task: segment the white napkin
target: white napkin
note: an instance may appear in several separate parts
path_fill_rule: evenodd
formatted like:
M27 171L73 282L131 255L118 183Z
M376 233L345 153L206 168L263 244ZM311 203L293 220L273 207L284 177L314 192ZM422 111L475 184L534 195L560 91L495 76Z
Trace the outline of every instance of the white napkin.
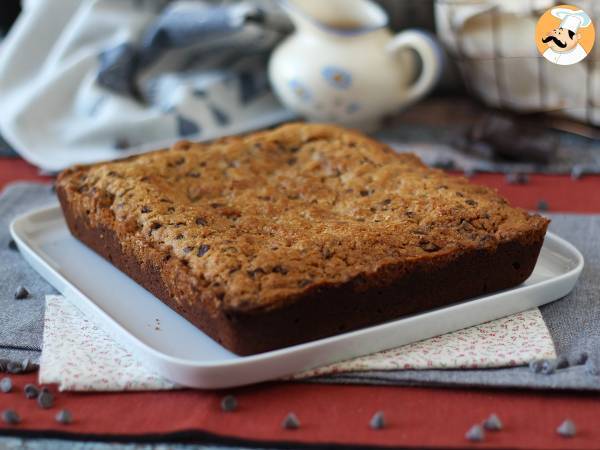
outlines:
M300 379L316 375L345 372L375 370L492 368L522 365L536 359L556 357L553 341L539 311L535 308L524 312L476 326L389 350L330 365L298 374L289 378ZM42 355L40 365L39 380L41 384L57 383L60 390L83 391L160 390L179 388L175 384L149 371L132 354L86 317L75 307L61 296L47 296Z

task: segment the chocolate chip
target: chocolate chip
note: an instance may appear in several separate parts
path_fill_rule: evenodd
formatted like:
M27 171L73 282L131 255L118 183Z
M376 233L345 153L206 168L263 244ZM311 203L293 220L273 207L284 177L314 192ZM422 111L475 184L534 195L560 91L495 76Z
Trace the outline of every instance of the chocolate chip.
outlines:
M471 206L477 206L478 203L474 200L470 199L466 199L468 200L465 200L465 203Z
M173 201L167 198L162 198L161 197L160 202L167 203L173 203Z
M529 178L527 174L516 172L518 173L508 173L506 176L506 180L508 184L522 184L520 185L528 184L529 180Z
M333 251L326 247L323 247L321 253L324 259L330 259L333 255Z
M197 254L197 256L201 257L202 256L206 254L209 251L210 247L209 245L203 244L199 247Z
M387 205L389 205L392 201L391 199L387 198L388 199L384 199L382 202L382 204Z
M25 299L29 296L29 291L23 286L19 286L16 290L14 294L14 298L18 300Z
M555 362L555 368L558 369L563 369L569 367L569 363L568 358L564 355L562 355L558 357Z
M297 163L297 158L293 157L287 160L287 164L291 166Z
M483 426L486 430L493 431L497 431L502 430L503 426L502 422L496 414L492 414L484 421Z
M174 213L176 210L176 208L171 206L167 208L167 213Z
M485 437L485 433L483 428L479 425L474 425L466 432L465 437L465 439L472 442L478 442L483 441Z
M210 205L211 207L216 209L217 208L223 207L224 205L225 204L217 203L211 203Z
M198 217L197 219L196 217L195 223L200 226L205 226L207 225L207 221L203 218L202 217Z
M386 426L385 421L384 413L381 411L377 411L372 417L369 423L370 428L376 430L382 429Z
M52 394L46 389L42 389L37 398L37 402L41 409L48 409L52 407L54 403L54 398Z
M557 427L556 432L563 437L569 437L567 438L574 437L576 434L576 427L573 421L572 421L568 419L566 420L565 420Z
M185 160L185 158L179 158L174 161L174 164L179 166L180 165L184 164Z
M312 283L312 280L307 279L303 279L298 282L298 286L302 288L303 287L305 287Z
M141 213L144 214L152 212L152 209L151 208L147 206L143 206L141 209Z
M586 352L580 352L573 360L572 365L582 365L586 363L588 359L588 353Z
M282 428L287 429L298 429L300 426L300 422L296 415L292 412L290 412L284 419L282 422Z
M534 360L529 363L529 370L534 373L540 373L542 369L542 361L540 360Z
M257 269L248 270L247 273L251 278L255 278L257 274L263 274L265 273L264 269L260 268L255 268Z
M0 392L7 393L11 391L13 386L12 381L10 377L5 377L0 380Z
M429 252L435 252L441 249L440 248L440 247L434 243L427 241L421 241L419 245L424 251Z
M180 234L176 235L175 239L177 240L181 240L185 237L184 236L183 234Z
M272 272L277 273L284 275L288 274L288 270L284 267L280 265L278 265L273 267Z
M73 420L72 415L69 410L63 409L58 412L55 416L56 423L57 422L63 424L68 424L72 423Z
M20 362L16 361L10 361L7 363L6 370L7 372L13 374L17 374L22 372L22 367Z
M554 373L555 371L555 366L553 361L547 360L542 360L541 368L540 372L545 375L549 375Z
M549 210L549 206L548 202L542 199L538 201L537 205L537 209L540 211L547 211Z
M238 406L237 399L232 395L227 395L221 399L221 407L222 411L227 412L232 412L236 410Z
M26 384L24 387L24 393L26 398L29 399L37 398L39 394L39 389L33 384Z
M150 230L155 230L161 228L162 226L162 224L158 222L153 222L150 227L152 229Z
M460 197L464 197L464 194L462 192L458 191L455 193L455 195Z
M20 418L18 414L13 410L7 409L2 412L2 418L3 422L10 425L14 425L19 423L20 422Z
M15 241L11 239L8 244L8 247L10 250L17 251L18 249L17 245Z
M358 193L360 193L360 195L364 197L370 195L370 191L368 190L362 190Z

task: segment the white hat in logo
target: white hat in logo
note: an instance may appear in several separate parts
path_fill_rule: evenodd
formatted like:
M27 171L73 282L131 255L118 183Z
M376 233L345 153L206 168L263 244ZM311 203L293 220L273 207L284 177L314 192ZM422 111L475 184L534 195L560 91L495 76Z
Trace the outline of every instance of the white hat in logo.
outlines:
M573 10L565 8L555 8L551 10L551 14L557 18L561 19L560 27L571 31L575 33L579 30L580 26L582 28L588 27L591 23L591 18L582 10Z

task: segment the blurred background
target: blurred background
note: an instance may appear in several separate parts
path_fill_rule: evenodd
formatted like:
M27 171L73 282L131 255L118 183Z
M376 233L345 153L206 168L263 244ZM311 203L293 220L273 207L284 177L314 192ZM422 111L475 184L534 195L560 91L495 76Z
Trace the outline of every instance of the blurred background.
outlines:
M1 154L22 156L45 173L53 173L71 164L119 157L169 144L179 138L205 139L272 126L283 121L301 119L274 96L266 70L271 53L295 28L276 0L215 1L119 0L4 0L0 7L0 108ZM424 98L409 107L387 115L373 134L400 151L415 151L430 165L472 173L481 172L506 172L515 183L524 182L526 173L569 173L574 178L600 172L600 144L597 126L600 122L600 68L596 64L599 49L595 47L584 62L571 66L555 66L542 59L533 39L536 22L545 10L560 3L546 0L378 0L389 16L389 26L394 32L414 28L430 33L439 49L443 69L435 88ZM586 10L594 20L600 17L600 2L573 0L572 4Z

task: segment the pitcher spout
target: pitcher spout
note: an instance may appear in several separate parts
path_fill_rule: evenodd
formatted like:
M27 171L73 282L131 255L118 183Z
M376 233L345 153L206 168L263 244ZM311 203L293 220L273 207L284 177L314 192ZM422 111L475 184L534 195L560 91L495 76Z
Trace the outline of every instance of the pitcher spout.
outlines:
M386 27L388 23L388 17L384 10L377 4L369 0L282 0L282 6L298 30L306 28L314 28L326 33L341 35L351 35L362 34Z

